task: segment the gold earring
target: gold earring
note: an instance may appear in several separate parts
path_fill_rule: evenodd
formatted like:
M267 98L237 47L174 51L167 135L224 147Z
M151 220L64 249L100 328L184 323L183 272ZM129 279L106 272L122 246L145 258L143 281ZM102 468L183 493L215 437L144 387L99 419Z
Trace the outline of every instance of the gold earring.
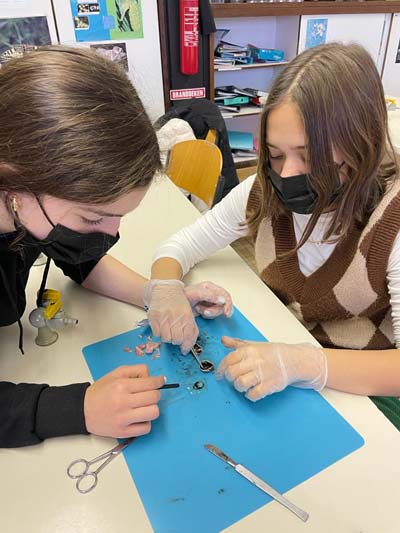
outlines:
M16 197L14 195L11 200L11 202L12 210L15 212L13 213L17 213L18 209L18 202Z

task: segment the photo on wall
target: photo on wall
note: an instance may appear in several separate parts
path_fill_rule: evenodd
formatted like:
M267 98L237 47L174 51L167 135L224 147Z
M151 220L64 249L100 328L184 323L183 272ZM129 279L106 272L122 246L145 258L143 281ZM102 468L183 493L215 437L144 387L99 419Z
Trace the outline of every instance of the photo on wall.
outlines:
M84 14L98 14L100 11L100 7L99 3L95 2L91 3L78 3L77 7L78 9L78 13L79 15Z
M91 44L90 48L96 49L97 52L113 62L120 65L127 73L129 69L128 66L128 58L125 43L114 43L110 44L106 43L100 44Z
M73 18L74 22L74 26L76 30L85 30L89 29L90 26L89 17L85 16L77 16Z
M14 18L0 19L0 63L5 61L17 50L22 50L23 46L27 48L36 46L51 45L51 39L46 16L38 16L36 17Z
M306 40L305 47L306 49L315 47L326 43L327 32L328 20L327 18L321 18L319 19L310 19L307 21Z

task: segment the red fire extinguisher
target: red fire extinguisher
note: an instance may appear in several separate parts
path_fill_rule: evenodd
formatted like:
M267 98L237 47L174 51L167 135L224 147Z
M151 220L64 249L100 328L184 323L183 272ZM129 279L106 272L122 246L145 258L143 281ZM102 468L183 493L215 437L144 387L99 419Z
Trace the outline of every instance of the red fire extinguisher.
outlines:
M199 0L180 0L180 68L182 74L191 75L198 73L198 58L199 36Z

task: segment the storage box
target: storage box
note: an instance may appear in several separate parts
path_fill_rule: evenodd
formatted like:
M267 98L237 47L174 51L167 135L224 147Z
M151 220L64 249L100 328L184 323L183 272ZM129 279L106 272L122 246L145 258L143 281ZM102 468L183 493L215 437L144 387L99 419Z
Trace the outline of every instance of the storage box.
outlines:
M253 57L256 62L269 61L277 61L275 62L283 61L284 57L284 51L276 49L260 48L254 46L250 44L248 45L250 52L251 56Z

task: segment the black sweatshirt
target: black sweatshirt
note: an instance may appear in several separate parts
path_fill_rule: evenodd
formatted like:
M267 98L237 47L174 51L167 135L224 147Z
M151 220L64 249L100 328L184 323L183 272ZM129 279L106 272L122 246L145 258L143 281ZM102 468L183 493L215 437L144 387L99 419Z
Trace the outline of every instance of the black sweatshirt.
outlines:
M0 447L17 447L35 444L47 438L75 434L86 434L83 405L85 393L89 383L81 383L57 387L51 387L45 384L12 383L0 381ZM0 268L2 272L0 278L0 327L15 323L24 313L26 304L25 291L30 269L41 252L39 247L22 245L21 249L9 246L15 241L16 233L0 234ZM82 283L97 263L97 261L90 261L78 265L56 262L66 275L78 283ZM16 334L16 347L19 340ZM15 302L9 301L11 295ZM8 283L8 291L4 282Z

